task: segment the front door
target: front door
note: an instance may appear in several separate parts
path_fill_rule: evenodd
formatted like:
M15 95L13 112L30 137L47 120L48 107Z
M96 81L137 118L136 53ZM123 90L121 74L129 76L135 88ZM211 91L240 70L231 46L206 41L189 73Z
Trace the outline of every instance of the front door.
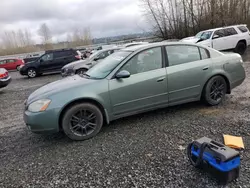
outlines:
M109 85L111 102L112 102L114 116L121 116L135 113L149 109L155 108L158 106L163 106L168 104L167 86L166 69L164 68L163 63L161 47L157 47L155 48L149 49L139 53L129 60L119 71L123 70L127 70L132 75L128 78L120 79L111 79Z
M45 54L39 59L40 63L40 72L50 72L54 70L56 66L56 63L55 65L54 60L53 53L49 53Z
M169 65L167 68L168 85L169 99L169 104L172 105L177 103L181 103L190 101L195 100L200 96L203 86L208 76L212 69L209 58L209 52L203 48L199 48L195 46L187 45L174 45L172 46L166 46L166 48Z

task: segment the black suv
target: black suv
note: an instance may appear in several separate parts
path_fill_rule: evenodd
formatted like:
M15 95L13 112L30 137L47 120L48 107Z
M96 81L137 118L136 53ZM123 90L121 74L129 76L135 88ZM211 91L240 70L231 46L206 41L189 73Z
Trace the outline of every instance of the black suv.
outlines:
M81 54L78 50L72 49L61 49L59 50L50 50L45 52L45 54L40 57L36 60L31 62L27 62L24 66L21 66L20 70L20 74L22 75L26 75L31 78L33 78L40 75L44 73L57 72L61 71L61 68L67 64L77 60L81 60Z

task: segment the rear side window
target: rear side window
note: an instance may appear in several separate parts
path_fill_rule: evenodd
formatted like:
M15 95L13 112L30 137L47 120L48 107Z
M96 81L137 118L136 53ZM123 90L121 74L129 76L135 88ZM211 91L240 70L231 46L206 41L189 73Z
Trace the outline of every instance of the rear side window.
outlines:
M207 59L211 56L209 56L209 52L203 48L200 48L201 59Z
M225 35L228 36L238 34L236 30L233 28L228 28L226 29L225 30Z
M248 32L248 28L244 26L239 26L238 29L243 33Z
M190 62L199 61L200 59L200 55L198 47L194 46L183 45L174 45L172 46L168 46L164 47L166 48L168 58L169 66L173 66L182 64Z
M54 52L54 58L59 58L68 56L72 55L72 51L60 51L58 52Z
M0 60L0 65L2 65L6 63L6 60Z

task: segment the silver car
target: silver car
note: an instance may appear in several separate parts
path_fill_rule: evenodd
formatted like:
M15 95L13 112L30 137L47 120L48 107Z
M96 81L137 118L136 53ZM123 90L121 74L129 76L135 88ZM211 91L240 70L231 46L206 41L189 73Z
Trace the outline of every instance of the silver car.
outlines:
M116 51L120 50L122 48L120 47L116 47L112 48L106 49L96 51L96 52L89 56L89 58L82 60L75 61L71 63L66 65L61 69L61 73L62 77L70 76L76 74L82 75L102 60L104 59Z

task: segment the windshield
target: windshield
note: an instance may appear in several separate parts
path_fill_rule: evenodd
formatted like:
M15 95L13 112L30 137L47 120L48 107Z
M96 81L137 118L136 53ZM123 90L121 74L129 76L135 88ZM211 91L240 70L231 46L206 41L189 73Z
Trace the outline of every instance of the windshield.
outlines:
M128 55L132 53L133 52L127 51L119 51L112 54L106 58L100 63L96 65L88 71L87 70L87 75L91 78L101 79L106 77L116 66L118 66L121 61L125 59Z
M195 37L198 38L205 40L210 38L212 33L212 31L204 31L197 33Z
M95 52L89 56L89 59L91 59L97 55L98 55L99 52L97 52L99 51Z
M203 33L203 31L198 33L194 36L197 38L200 38Z

